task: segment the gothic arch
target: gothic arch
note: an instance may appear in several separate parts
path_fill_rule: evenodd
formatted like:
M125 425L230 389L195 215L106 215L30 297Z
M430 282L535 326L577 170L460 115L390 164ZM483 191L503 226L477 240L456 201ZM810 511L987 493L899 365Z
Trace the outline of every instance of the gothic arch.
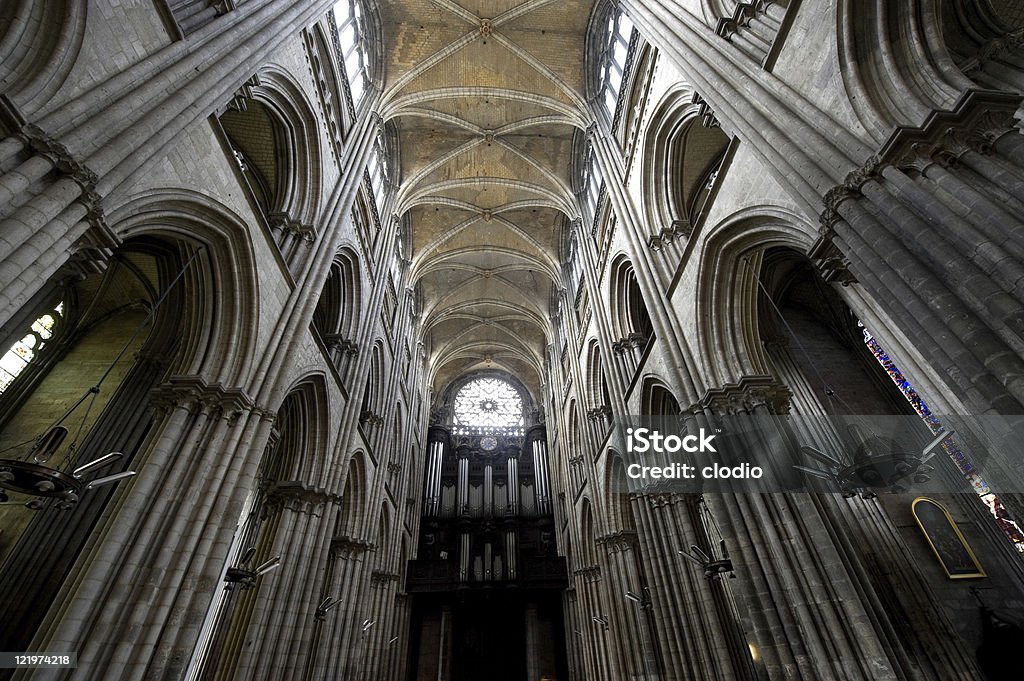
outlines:
M220 116L220 122L242 166L259 206L273 227L284 230L277 238L280 245L284 246L287 234L309 235L315 229L321 197L319 176L322 166L319 147L319 134L316 118L301 88L288 73L279 67L270 65L262 68L246 86L249 97L237 97L230 108Z
M24 116L30 120L38 119L40 110L48 105L65 82L79 56L86 31L88 8L87 3L37 2L30 0L13 0L0 4L0 26L6 26L7 30L0 39L0 82L4 83L4 93L14 101Z
M633 266L626 255L620 255L613 261L609 280L613 330L617 341L635 341L641 348L654 337L653 327L645 300L640 289Z
M598 563L596 540L597 533L596 520L590 499L584 495L580 501L578 516L579 521L578 534L580 543L576 555L581 564L577 567L584 568L595 567Z
M585 395L590 408L610 407L610 397L603 365L599 343L595 338L588 343L586 355L586 371L585 378L586 382Z
M697 346L705 385L719 386L738 381L742 376L767 375L769 367L757 330L758 255L763 249L776 245L788 246L806 253L816 237L816 229L802 217L788 210L774 207L758 207L741 211L723 221L704 245L700 257L696 288Z
M659 377L648 375L643 378L641 391L640 414L658 417L675 418L679 417L681 413L681 408L677 399L669 387Z
M612 533L625 531L636 530L636 524L632 509L629 491L629 483L626 473L626 465L621 455L616 450L610 449L606 457L604 483L604 497L607 510L609 529Z
M932 109L950 109L963 91L973 85L953 62L942 38L941 16L953 10L949 1L941 12L931 0L909 0L893 5L847 0L840 0L837 9L838 24L837 30L840 70L851 104L870 138L870 146L879 146L886 141L894 126L919 126Z
M341 506L336 534L338 536L359 539L364 531L365 512L367 508L369 483L363 450L358 450L351 456L341 498Z
M387 501L381 502L380 511L377 528L377 535L375 543L378 551L378 558L381 569L386 571L390 568L393 555L390 549L391 537L391 511Z
M729 144L729 138L719 128L708 125L708 119L702 116L696 93L688 84L678 83L664 94L654 109L644 134L640 162L643 168L642 205L651 232L666 230L673 234L690 235L708 197L710 180L721 165Z
M313 324L326 342L334 338L352 341L358 330L362 305L362 286L358 255L350 247L343 247L338 253L331 264L328 275L314 313Z
M265 466L264 475L269 479L280 481L297 481L308 485L319 484L319 479L325 472L324 467L329 451L330 418L325 377L318 372L301 380L288 393L278 410L274 430L278 439L272 453L272 457Z
M295 80L293 76L275 65L267 65L258 72L259 85L253 89L253 99L264 103L286 124L287 148L278 151L280 160L288 173L283 181L280 211L297 224L316 225L319 213L319 206L323 194L320 184L320 176L323 164L319 146L319 133L317 119L303 89Z
M154 192L129 200L110 213L109 220L115 232L123 239L149 236L175 242L191 253L199 246L203 248L184 276L181 285L188 292L190 314L182 318L182 350L174 360L169 374L201 375L207 382L236 387L247 386L252 376L259 331L259 297L258 270L248 232L242 219L221 204L201 194L184 190Z
M371 359L364 390L361 408L361 422L371 422L375 425L379 425L384 409L384 393L386 386L385 356L383 342L379 339L374 343L371 353Z

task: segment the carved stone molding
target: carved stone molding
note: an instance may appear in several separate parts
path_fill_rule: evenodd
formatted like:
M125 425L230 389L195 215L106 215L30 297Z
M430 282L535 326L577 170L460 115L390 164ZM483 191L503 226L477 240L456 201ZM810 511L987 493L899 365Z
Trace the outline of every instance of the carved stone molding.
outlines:
M384 417L376 413L370 409L364 409L359 416L359 421L360 425L370 425L378 427L384 424Z
M855 276L851 272L849 268L849 262L833 242L834 232L831 228L823 228L819 231L820 235L808 252L808 258L818 271L824 281L830 283L837 283L846 286L857 281Z
M698 106L698 115L701 116L703 126L710 129L717 128L721 128L720 123L715 114L708 103L700 94L695 91L692 96L691 102Z
M343 559L352 559L358 557L367 551L372 549L373 545L369 542L365 540L344 536L341 536L331 539L330 554Z
M393 582L397 582L400 578L400 574L379 570L372 570L370 576L370 580L372 588L379 588L387 585Z
M588 420L597 421L611 420L613 413L611 407L608 405L602 405L589 409L586 413Z
M691 407L690 413L708 412L720 415L730 415L751 413L761 407L767 407L771 414L785 414L789 412L791 395L790 390L770 376L754 376L741 378L737 383L726 385L720 388L708 390L699 403Z
M313 514L322 506L329 503L340 503L342 499L338 495L330 493L323 489L298 481L290 481L286 482L274 482L267 489L266 507L282 508L301 513Z
M881 167L881 158L876 155L871 157L860 167L848 173L843 183L834 187L827 192L823 198L824 209L820 217L820 221L824 233L830 233L836 222L842 219L838 211L839 206L846 200L861 196L861 189L867 182L877 177Z
M248 101L253 98L254 92L254 88L258 87L262 84L258 74L254 74L241 85L233 94L231 99L227 105L227 109L239 112L243 112L247 111ZM229 10L225 10L225 12L219 12L218 15L225 13ZM233 3L224 3L228 5Z
M605 547L609 554L613 554L633 550L639 547L638 533L634 530L622 530L622 531L611 533L597 538L596 543Z
M620 355L625 354L631 350L644 348L649 340L648 336L638 332L632 332L626 336L615 341L612 345L613 352Z
M313 242L317 235L316 227L311 224L305 223L285 212L273 212L266 215L271 228L279 230L286 234L292 235L309 242Z
M235 0L211 0L210 6L214 8L217 16L222 16L235 9Z
M176 408L183 408L216 417L225 418L232 422L247 411L257 411L263 416L271 415L270 411L256 406L252 399L241 388L226 388L219 384L209 384L200 376L174 376L151 392L150 403L156 413L161 414Z
M359 353L359 347L356 342L340 334L326 334L323 338L328 350L337 350L351 356L357 356Z
M651 493L642 493L640 498L645 498L651 507L656 509L675 505L681 502L683 498L681 494L668 492L653 492Z
M585 566L577 569L572 573L587 582L595 582L601 580L601 568L597 565L593 565L589 566Z
M86 208L86 218L91 226L90 232L73 247L76 251L87 251L91 247L99 249L106 259L119 243L106 223L102 205L102 198L96 190L98 175L86 165L85 161L75 157L63 143L48 134L36 125L30 123L21 127L19 137L35 151L49 160L59 174L70 178L81 187L81 195L75 200Z
M877 155L872 156L860 167L849 173L843 183L832 188L823 197L824 208L820 220L825 236L841 218L838 211L840 205L847 200L861 196L861 190L868 181L878 178L884 169L889 167L920 172L935 163L945 166L955 165L964 154L970 151L988 155L997 139L1014 130L1015 116L1024 98L1014 93L976 89L967 91L951 110L933 111L921 127L897 127Z

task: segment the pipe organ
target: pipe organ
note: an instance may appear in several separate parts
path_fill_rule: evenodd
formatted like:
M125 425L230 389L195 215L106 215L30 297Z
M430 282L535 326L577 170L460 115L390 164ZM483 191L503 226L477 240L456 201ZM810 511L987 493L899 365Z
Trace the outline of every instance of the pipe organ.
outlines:
M411 579L444 581L445 577L457 576L460 583L479 581L507 581L516 579L516 568L521 551L523 562L556 560L545 427L537 424L524 432L453 435L447 427L435 426L430 427L419 553L412 566Z
M434 424L429 428L424 490L417 557L408 564L407 590L413 599L414 627L418 632L410 678L449 681L476 678L477 663L464 651L493 649L507 660L509 647L518 649L521 641L523 671L512 665L502 672L511 680L525 679L525 669L549 669L553 679L563 667L562 652L542 646L526 646L525 641L552 641L561 631L561 593L568 585L566 560L556 550L546 432L542 423L530 427L463 429ZM481 651L478 663L482 669L488 656ZM493 669L487 675L494 681L499 681ZM452 646L463 655L451 655Z

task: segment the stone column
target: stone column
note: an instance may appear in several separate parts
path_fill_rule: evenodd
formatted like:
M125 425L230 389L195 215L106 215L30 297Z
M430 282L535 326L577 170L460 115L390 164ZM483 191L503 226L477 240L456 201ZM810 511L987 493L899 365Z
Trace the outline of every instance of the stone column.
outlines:
M462 531L460 535L459 560L459 578L461 582L465 582L469 581L470 571L471 556L470 552L471 548L470 536L468 531Z
M108 80L103 88L92 88L60 109L38 116L38 111L19 112L28 121L15 136L0 142L0 229L8 257L0 271L0 321L19 309L42 283L49 279L68 257L73 245L95 245L108 251L115 245L103 217L103 202L152 159L161 158L163 152L190 125L216 111L252 74L255 65L262 64L296 33L330 11L332 3L327 0L309 3L292 0L259 0L245 3L209 26L205 41L175 41Z
M359 632L362 620L360 605L363 601L368 576L365 555L372 545L364 539L344 536L331 539L331 555L335 565L328 591L337 595L342 601L326 622L324 642L317 652L319 660L317 667L321 671L319 678L355 678L354 673L358 667L356 658L358 651Z
M691 543L707 547L706 534L695 510L698 498L665 493L643 493L633 500L639 540L639 561L647 571L651 592L651 603L657 648L660 652L666 678L684 681L717 681L750 680L757 678L752 667L746 643L738 637L739 624L717 594L718 587L707 579L700 570L678 555L679 550L687 550Z
M220 585L220 576L244 499L251 488L258 463L259 444L269 436L270 418L241 391L209 386L197 377L176 377L153 393L158 412L146 450L137 455L138 474L130 484L119 484L117 498L118 517L138 519L135 523L111 523L96 530L92 560L78 572L73 591L68 583L62 591L59 612L51 612L32 645L79 651L78 671L99 678L112 675L131 680L154 674L182 675L195 647L213 593ZM183 566L178 562L181 555L200 557ZM180 613L173 626L167 626L171 612ZM107 584L130 585L111 591ZM55 670L53 678L61 678L62 672Z
M728 584L735 589L747 639L755 646L769 678L785 678L794 665L812 678L898 679L913 669L931 667L935 679L974 678L973 660L961 650L944 650L945 658L936 666L906 644L907 637L895 630L889 610L892 604L882 603L850 539L865 530L849 526L866 522L859 514L843 512L840 502L815 495L782 493L769 494L704 494L704 499L730 549L737 577ZM789 408L784 397L770 380L745 380L712 392L690 410L714 414L764 416L783 413ZM896 533L875 535L874 550L898 555L901 551ZM951 631L938 608L928 607L936 619L928 626L940 631ZM812 620L821 623L836 622L835 626L811 626ZM778 595L772 602L764 600L765 592ZM779 566L765 571L767 565Z

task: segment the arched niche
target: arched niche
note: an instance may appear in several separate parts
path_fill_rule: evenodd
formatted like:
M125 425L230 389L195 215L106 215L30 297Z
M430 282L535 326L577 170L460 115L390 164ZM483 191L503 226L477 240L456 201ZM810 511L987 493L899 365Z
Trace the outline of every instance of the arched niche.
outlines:
M689 238L700 221L730 144L729 138L708 115L702 112L701 100L690 86L680 84L670 90L656 106L646 130L642 147L643 197L649 228L654 234L672 238Z
M578 518L579 525L578 529L579 545L576 553L577 559L580 563L576 569L595 567L597 563L596 531L594 514L590 498L583 497L580 503Z
M606 508L608 509L610 532L636 532L636 522L633 512L630 494L630 483L626 473L626 465L621 455L616 450L609 450L606 460L605 489Z
M653 376L646 376L643 380L641 392L640 414L668 418L679 418L682 410L675 396L665 383Z
M354 539L362 537L364 533L364 515L366 507L368 490L367 472L363 451L358 451L353 454L349 464L342 495L340 514L335 536Z
M593 339L587 344L586 379L586 396L591 408L606 406L609 402L607 385L604 373L600 347L597 339Z
M643 350L654 337L654 331L647 305L640 288L633 266L625 256L621 256L612 263L610 282L610 300L612 308L613 329L616 336L616 344L613 349L624 354L631 349Z
M362 290L359 257L349 248L343 248L335 257L330 267L327 278L314 311L312 325L324 343L333 364L342 378L346 379L352 360L360 352L355 340L358 333L362 303Z
M315 238L319 211L323 162L320 153L320 137L316 118L302 90L286 72L275 66L267 66L256 73L243 89L244 95L237 95L218 118L255 201L268 222L284 258L290 265L305 251L301 245Z

